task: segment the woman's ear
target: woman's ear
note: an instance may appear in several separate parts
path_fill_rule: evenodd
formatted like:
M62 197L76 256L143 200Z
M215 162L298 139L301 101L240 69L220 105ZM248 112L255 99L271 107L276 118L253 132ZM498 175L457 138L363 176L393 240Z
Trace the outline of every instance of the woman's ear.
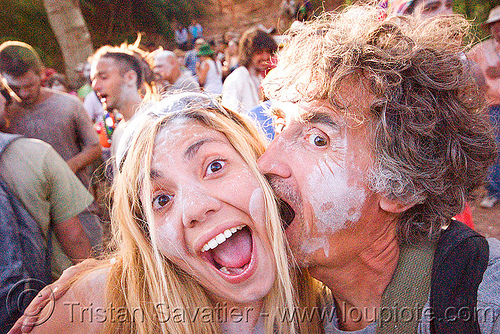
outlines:
M409 202L411 203L406 203L400 200L396 199L391 199L387 197L384 195L380 195L379 203L379 207L383 210L387 212L394 213L401 213L406 211L415 205L417 203Z

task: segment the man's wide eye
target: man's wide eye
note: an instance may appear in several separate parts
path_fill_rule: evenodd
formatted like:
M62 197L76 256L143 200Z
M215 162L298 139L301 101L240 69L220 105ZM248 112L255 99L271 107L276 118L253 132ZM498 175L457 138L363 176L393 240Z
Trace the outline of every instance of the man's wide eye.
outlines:
M171 201L172 197L171 195L163 194L156 196L153 199L152 205L153 209L157 210L161 209L165 206Z
M226 162L221 160L216 160L209 164L207 168L206 174L209 175L217 172L223 168Z
M318 147L323 147L327 145L328 144L328 140L323 136L316 134L312 134L310 135L309 136L309 142L314 145Z

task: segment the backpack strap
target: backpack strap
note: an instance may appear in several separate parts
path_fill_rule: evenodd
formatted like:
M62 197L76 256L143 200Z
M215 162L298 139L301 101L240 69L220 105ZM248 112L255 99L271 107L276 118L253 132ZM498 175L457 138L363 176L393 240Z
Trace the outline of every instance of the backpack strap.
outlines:
M450 224L440 237L436 252L432 275L430 304L433 314L431 325L431 332L442 334L469 333L467 334L481 333L477 319L477 291L487 267L489 258L489 246L485 238L467 226L453 219Z
M420 311L425 304L428 298L431 286L431 272L436 244L436 242L426 241L416 244L409 244L405 243L400 245L400 253L396 269L392 279L383 294L376 332L378 334L404 334L417 333L418 324L421 317Z
M4 191L13 203L14 207L24 208L21 210L17 210L16 213L21 216L28 215L35 223L36 221L29 212L26 208L24 204L12 191L7 184L0 173L0 186L2 187L2 191ZM40 275L39 277L45 277L43 280L48 283L52 282L51 269L52 243L52 235L54 228L51 223L46 237L45 268L49 269L45 275ZM0 157L5 151L11 143L18 139L23 138L23 136L17 134L13 134L5 133L0 131ZM34 224L31 228L35 228ZM38 226L38 223L35 224Z
M2 154L8 146L9 145L15 140L16 140L22 137L21 135L13 134L11 134L0 132L0 157Z

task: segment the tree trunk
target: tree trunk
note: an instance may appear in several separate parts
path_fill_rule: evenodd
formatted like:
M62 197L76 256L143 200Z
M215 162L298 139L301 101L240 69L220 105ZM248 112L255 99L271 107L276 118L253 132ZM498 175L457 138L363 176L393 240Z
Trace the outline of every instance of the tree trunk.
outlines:
M78 78L76 70L78 64L86 61L89 56L93 54L93 48L88 29L80 9L78 0L43 0L44 6L51 26L57 39L62 52L65 64L66 73L69 83L75 83Z

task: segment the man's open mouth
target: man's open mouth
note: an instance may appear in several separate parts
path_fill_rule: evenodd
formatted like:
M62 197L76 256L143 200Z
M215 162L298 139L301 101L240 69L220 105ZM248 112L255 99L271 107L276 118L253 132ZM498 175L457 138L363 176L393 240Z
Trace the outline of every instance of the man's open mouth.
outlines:
M285 201L281 199L280 199L278 204L279 208L279 211L281 219L284 229L285 229L291 224L295 217L295 213L291 206Z
M251 231L249 227L245 225L241 225L227 229L210 240L202 247L202 257L215 267L221 273L226 276L233 277L241 275L247 270L251 263L253 252L253 240Z

